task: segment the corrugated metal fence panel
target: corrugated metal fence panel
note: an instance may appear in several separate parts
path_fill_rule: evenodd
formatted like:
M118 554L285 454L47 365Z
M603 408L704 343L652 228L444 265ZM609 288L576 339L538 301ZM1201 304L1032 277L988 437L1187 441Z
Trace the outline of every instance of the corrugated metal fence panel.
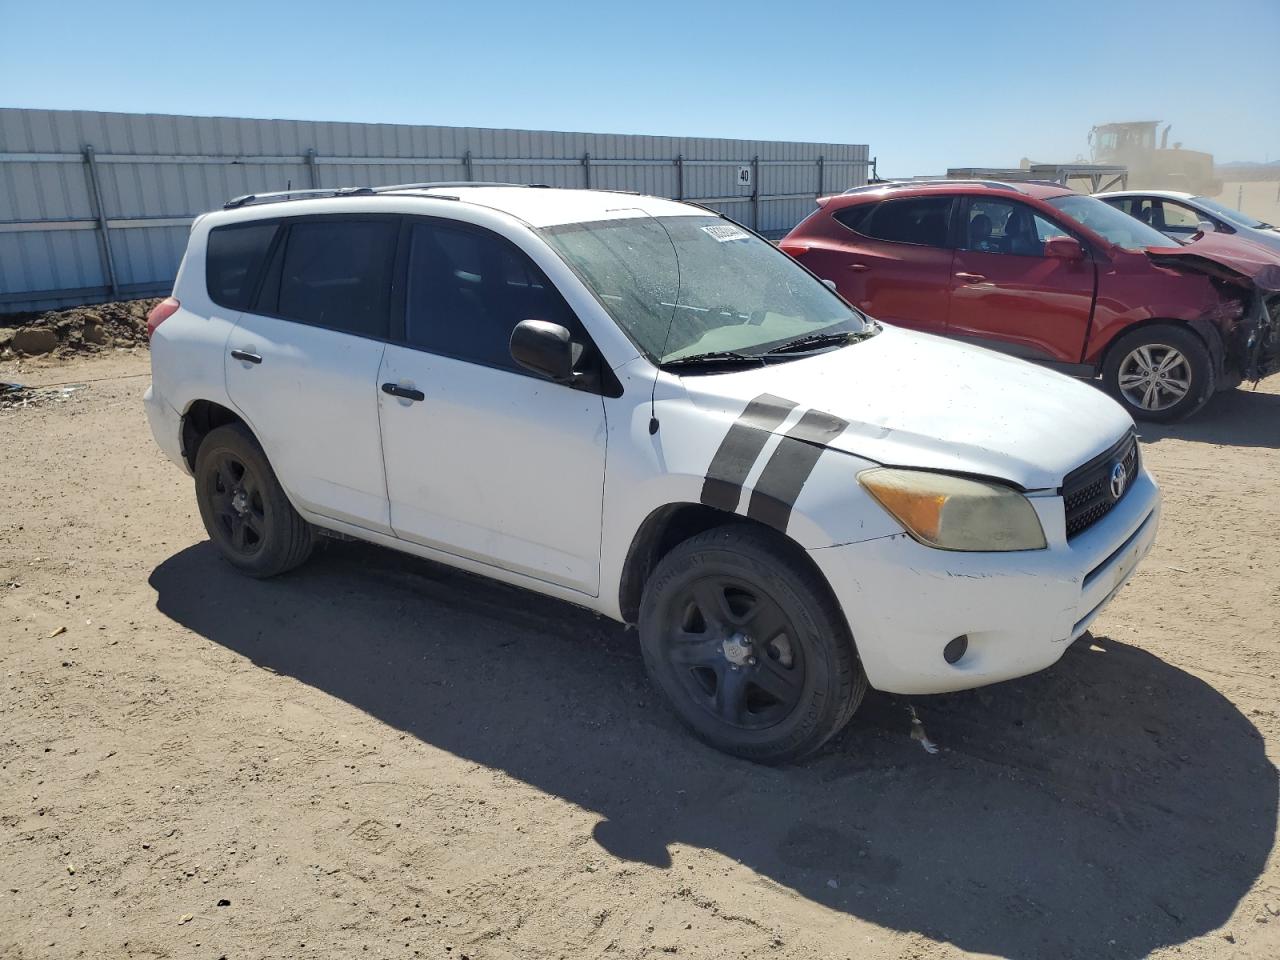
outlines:
M275 190L447 180L489 180L625 190L701 201L768 235L780 235L810 212L820 186L828 193L866 182L869 149L864 145L662 137L498 129L5 109L0 109L0 311L33 310L106 299L112 295L98 213L104 215L117 296L160 294L169 287L183 252L189 220L237 195ZM94 198L93 169L100 193L101 212ZM91 145L95 158L91 169L83 151ZM752 183L739 180L741 168L751 171Z

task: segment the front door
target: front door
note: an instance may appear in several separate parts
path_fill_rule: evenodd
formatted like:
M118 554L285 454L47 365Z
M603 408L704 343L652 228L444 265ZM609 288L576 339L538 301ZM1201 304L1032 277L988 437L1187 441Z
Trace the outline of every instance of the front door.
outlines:
M1089 254L1077 261L1043 256L1044 241L1053 236L1069 236L1068 232L1019 201L1006 199L970 198L962 215L960 244L953 259L948 334L1032 360L1078 363L1082 357L1092 311L1096 271Z
M567 305L544 275L514 244L488 231L455 222L421 219L410 227L404 343L387 346L379 375L379 409L392 527L400 538L595 596L599 587L600 526L605 469L605 416L602 396L544 380L520 369L510 357L509 340L516 323L529 318L565 324L588 351L592 349Z
M224 365L228 393L260 441L283 487L302 510L379 532L391 533L379 433L377 376L389 330L389 298L400 218L345 217L301 219L284 224L256 302L250 305L228 337Z

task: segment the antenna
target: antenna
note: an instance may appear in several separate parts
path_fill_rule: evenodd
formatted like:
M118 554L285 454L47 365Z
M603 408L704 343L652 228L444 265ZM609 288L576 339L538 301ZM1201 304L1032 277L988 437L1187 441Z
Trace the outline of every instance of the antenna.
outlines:
M672 248L676 267L676 291L672 303L672 309L659 358L665 354L674 322L675 315L679 305L682 283L682 279L679 254L673 239L665 226L658 218L654 217L646 211L646 215L660 226L667 238ZM655 399L658 374L657 373L651 386L651 416L648 429L650 435L655 435L659 428L659 422L656 416Z

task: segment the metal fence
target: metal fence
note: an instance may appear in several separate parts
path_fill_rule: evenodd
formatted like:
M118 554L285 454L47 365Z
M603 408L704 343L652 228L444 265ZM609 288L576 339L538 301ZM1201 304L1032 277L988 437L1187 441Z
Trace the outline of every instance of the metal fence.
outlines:
M618 189L699 201L767 235L780 235L811 211L815 197L865 183L871 162L866 145L660 137L450 127L239 119L0 108L0 312L40 309L168 292L193 218L237 195L270 190L430 181L479 180Z

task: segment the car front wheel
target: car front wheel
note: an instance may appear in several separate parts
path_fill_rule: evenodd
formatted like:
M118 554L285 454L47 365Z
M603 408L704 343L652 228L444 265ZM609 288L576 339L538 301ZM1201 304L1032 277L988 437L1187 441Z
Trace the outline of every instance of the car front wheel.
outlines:
M700 738L722 751L765 764L797 760L815 751L847 723L865 693L866 680L844 620L826 586L799 548L771 532L742 525L729 525L710 530L681 543L662 559L645 586L638 630L647 671L680 719Z
M1154 325L1137 330L1119 339L1109 352L1103 371L1104 386L1137 419L1160 422L1171 422L1186 418L1204 406L1215 391L1215 378L1211 355L1200 337L1188 329L1167 325Z

